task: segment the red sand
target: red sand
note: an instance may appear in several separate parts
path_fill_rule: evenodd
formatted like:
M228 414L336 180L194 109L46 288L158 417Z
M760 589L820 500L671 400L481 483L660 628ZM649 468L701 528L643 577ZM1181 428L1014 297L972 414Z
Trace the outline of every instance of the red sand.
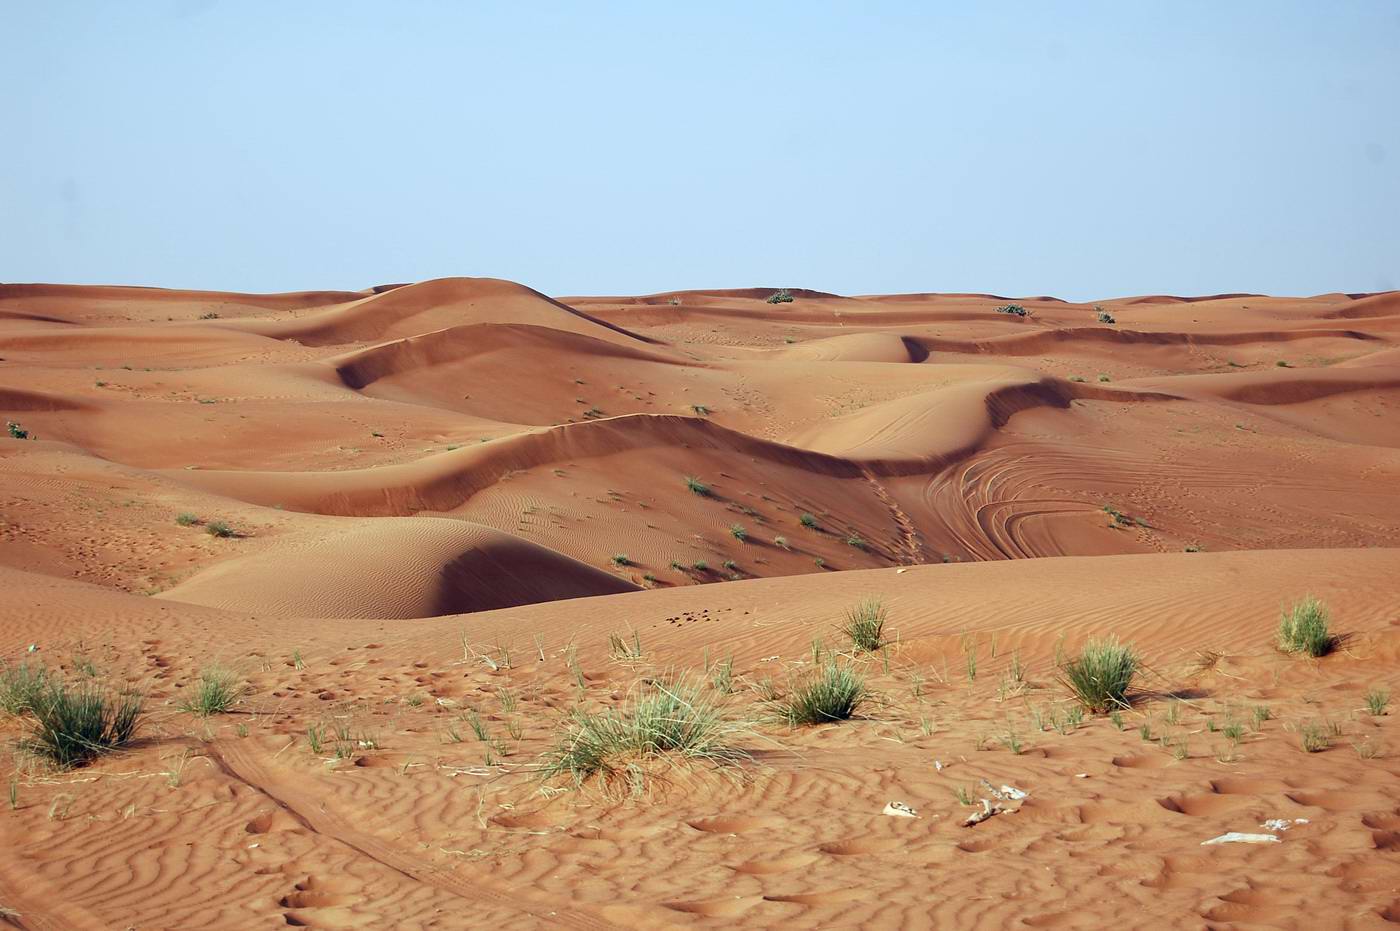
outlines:
M793 303L766 304L767 289L555 300L509 281L450 279L361 292L254 295L49 285L0 285L0 414L31 438L0 438L0 656L140 688L150 714L135 746L72 772L52 772L15 757L16 808L1 814L0 920L24 928L469 927L1381 927L1400 918L1400 826L1393 716L1366 713L1366 691L1400 686L1400 295L1141 297L1101 302L1117 323L1099 324L1094 306L1025 298L1026 319L993 311L1009 300L983 294L844 297L797 291ZM733 656L729 716L750 722L747 765L661 770L640 800L585 790L541 793L534 769L570 708L616 704L649 671L703 668ZM898 643L866 664L877 697L855 721L793 731L763 718L760 691L810 667L813 638L837 649L842 611L869 595L884 599ZM1110 632L1133 642L1147 661L1143 695L1118 726L1099 716L1071 726L1055 657ZM1289 658L1272 648L1279 607L1308 592L1326 600L1344 644L1323 660ZM202 668L231 667L251 689L232 713L198 720L178 707ZM1031 791L1020 810L965 829L958 794L985 778ZM1308 818L1269 847L1200 847L1201 840L1272 818ZM1303 753L1298 730L1324 721L1341 728L1329 751ZM612 658L607 638L638 631L642 661ZM312 752L306 731L324 727L344 752ZM478 710L496 745L475 740L465 709ZM892 799L914 805L918 820L881 816ZM1233 720L1248 731L1233 749L1220 728ZM0 737L20 737L25 721L0 718Z

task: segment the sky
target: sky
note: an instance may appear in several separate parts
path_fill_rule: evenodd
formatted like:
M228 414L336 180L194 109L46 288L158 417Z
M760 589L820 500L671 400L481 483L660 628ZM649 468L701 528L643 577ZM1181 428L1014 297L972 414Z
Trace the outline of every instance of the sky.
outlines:
M1400 2L1374 2L781 2L633 3L130 0L120 3L0 0L0 281L106 283L248 291L344 289L454 275L511 278L553 295L636 294L687 288L802 287L847 294L961 290L1084 300L1136 294L1258 292L1292 295L1400 289Z

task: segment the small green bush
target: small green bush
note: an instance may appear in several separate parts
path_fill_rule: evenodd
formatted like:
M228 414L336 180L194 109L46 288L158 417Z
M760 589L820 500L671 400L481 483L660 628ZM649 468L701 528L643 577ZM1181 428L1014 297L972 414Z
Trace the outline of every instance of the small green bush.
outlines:
M1120 644L1114 636L1101 640L1090 640L1077 657L1065 661L1060 668L1060 680L1089 712L1104 713L1128 706L1128 693L1141 661L1129 645Z
M748 533L745 527L740 524L736 523L730 525L729 530L730 534L737 540L742 542L747 541Z
M876 652L884 645L883 630L887 615L886 609L878 598L869 598L861 602L853 608L847 610L842 631L851 641L856 650L864 652Z
M711 493L711 488L697 477L691 476L686 476L684 480L687 487L691 492L702 497L708 497Z
M128 692L113 695L94 684L86 682L71 686L51 679L28 711L31 717L29 734L19 744L22 751L44 759L63 769L84 763L128 744L133 737L143 713L143 699L139 694Z
M845 543L851 547L863 550L867 548L867 542L858 534L853 532L846 537Z
M1329 630L1329 617L1326 607L1316 598L1308 596L1295 602L1281 617L1277 636L1279 648L1287 653L1303 653L1313 657L1320 657L1330 652L1334 645L1334 639Z
M12 421L7 421L6 426L9 437L21 440L29 439L29 432L23 428L20 423Z
M794 298L788 289L782 289L766 298L766 302L770 304L788 303L793 302Z
M727 765L745 757L743 753L727 745L739 727L725 720L721 707L696 687L683 682L652 681L643 685L618 708L594 712L576 708L564 719L563 733L555 748L545 755L540 772L543 779L566 775L577 787L594 776L611 776L627 771L629 776L638 771L632 768L646 760L672 755L688 760L704 760Z
M621 567L631 566L633 564L628 555L621 553L611 555L611 562L615 565Z
M814 515L804 512L799 519L800 524L804 527L810 529L819 529L819 525L817 520Z
M1028 316L1029 312L1021 305L1013 303L999 306L994 309L996 313L1019 316L1023 318Z
M231 671L219 668L209 668L201 672L199 680L194 684L192 693L179 704L181 710L203 717L226 712L232 708L244 692L243 686L239 684L237 678Z
M867 696L865 676L851 665L828 660L813 677L797 686L780 703L778 709L780 717L793 727L819 724L851 718Z
M195 514L188 512L182 512L176 516L176 523L180 526L193 526L199 522L199 517Z
M1095 304L1095 309L1097 313L1097 318L1098 322L1109 325L1115 324L1116 320L1108 311L1101 306Z
M1369 713L1373 716L1381 716L1386 714L1391 695L1388 690L1381 688L1376 688L1368 691L1365 697L1366 706Z
M237 536L237 532L226 522L222 520L216 520L208 523L205 530L212 536L223 538L229 538Z

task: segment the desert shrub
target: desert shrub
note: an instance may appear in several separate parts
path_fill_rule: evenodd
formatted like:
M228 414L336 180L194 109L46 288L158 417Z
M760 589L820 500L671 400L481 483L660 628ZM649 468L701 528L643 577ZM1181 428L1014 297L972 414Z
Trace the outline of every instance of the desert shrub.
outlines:
M789 545L786 537L779 535L774 538L773 542L774 546L785 550L789 548Z
M705 405L697 404L692 406L693 411L698 415L702 416L706 416L711 413L711 409Z
M181 710L203 717L226 712L231 709L244 692L243 686L239 684L237 678L231 671L219 668L210 668L202 671L199 680L194 684L192 693L179 704Z
M883 630L887 614L886 610L879 598L870 598L847 610L844 623L841 629L858 651L869 652L878 651L884 643Z
M695 571L700 572L708 571L708 563L703 560L696 560L691 564L691 568Z
M1387 690L1382 688L1375 688L1368 691L1365 697L1365 701L1368 712L1374 716L1386 715L1391 693Z
M12 421L7 421L6 426L9 437L22 440L29 438L29 432L23 428L20 423Z
M1320 657L1330 652L1334 644L1334 639L1329 630L1329 617L1326 607L1316 598L1308 596L1297 601L1281 615L1277 636L1279 648L1288 653L1302 653L1315 657Z
M793 297L788 289L782 289L767 297L766 302L770 304L789 303L794 301Z
M191 526L199 523L199 517L195 514L188 512L182 512L176 516L176 523L180 526Z
M858 534L853 532L846 537L845 542L848 546L863 550L867 548L867 542Z
M1110 375L1105 374L1101 373L1097 376L1097 380L1101 383L1107 383L1111 381Z
M812 677L796 686L778 703L779 716L793 727L850 719L867 696L865 676L851 665L829 660Z
M1322 725L1315 723L1303 724L1299 731L1299 740L1300 746L1305 752L1312 753L1325 751L1330 748L1332 741L1332 736L1328 729Z
M143 712L143 697L129 691L114 695L89 681L72 686L51 679L29 709L29 734L19 742L21 750L63 768L81 764L128 744L134 736Z
M994 309L996 313L1002 314L1015 315L1023 318L1028 316L1029 312L1022 305L1012 303L999 306Z
M627 554L620 553L611 555L611 560L612 564L621 567L631 566L633 564L630 558Z
M673 755L685 760L706 760L720 764L736 762L745 755L727 744L737 731L737 726L725 720L721 706L687 683L654 681L642 685L618 708L592 712L576 708L565 718L559 743L545 755L540 772L543 779L566 775L577 787L595 775L606 777L629 771L646 760Z
M1097 320L1101 323L1111 325L1116 323L1115 318L1105 309L1101 306L1095 304L1095 309L1097 313Z
M36 701L44 694L50 683L50 677L46 668L42 666L31 666L25 662L12 667L7 663L0 666L0 713L13 716L19 716L32 710Z
M709 496L711 493L711 488L695 476L686 476L684 480L687 487L692 493L701 496Z
M237 532L226 522L222 520L216 520L209 522L206 526L206 531L212 536L223 538L230 538L236 536Z
M1141 661L1130 645L1120 644L1114 636L1100 640L1090 640L1077 656L1062 663L1060 669L1060 680L1090 712L1105 713L1128 705L1128 692Z
M740 524L736 523L730 525L729 530L730 534L737 540L744 542L748 538L748 533L745 527Z
M819 529L819 525L814 515L804 512L799 519L800 524L804 527L810 529Z

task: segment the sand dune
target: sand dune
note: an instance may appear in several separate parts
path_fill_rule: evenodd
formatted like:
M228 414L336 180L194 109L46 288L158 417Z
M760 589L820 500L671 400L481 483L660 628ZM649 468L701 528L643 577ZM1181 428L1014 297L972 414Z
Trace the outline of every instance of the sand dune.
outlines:
M236 611L280 617L413 618L466 613L532 603L637 590L631 583L509 534L465 522L426 518L410 518L358 524L339 534L289 540L255 555L220 563L156 597Z
M0 670L38 663L68 680L142 692L147 713L134 744L76 769L55 770L22 753L5 774L14 794L0 826L0 925L34 929L320 927L934 927L1384 927L1399 921L1396 705L1373 714L1377 694L1400 691L1400 294L1133 296L1086 303L980 294L845 295L759 288L556 299L510 281L451 278L354 290L258 295L120 287L0 284L0 458ZM745 759L731 767L634 759L611 786L540 779L539 766L580 714L624 709L631 695L681 676L718 704ZM1106 634L1130 641L1144 660L1133 702L1117 715L1079 715L1060 679L1063 658ZM772 706L834 654L866 676L871 698L850 721L790 729ZM1280 607L1309 593L1325 601L1340 639L1330 655L1305 660L1274 648ZM846 610L871 597L889 612L883 649L859 654L839 629ZM224 668L246 690L225 713L193 714L202 675ZM1029 792L1005 813L964 828L985 781ZM1201 846L1204 839L1288 819L1268 846ZM0 739L21 738L33 721L0 713ZM919 817L882 815L897 800Z

